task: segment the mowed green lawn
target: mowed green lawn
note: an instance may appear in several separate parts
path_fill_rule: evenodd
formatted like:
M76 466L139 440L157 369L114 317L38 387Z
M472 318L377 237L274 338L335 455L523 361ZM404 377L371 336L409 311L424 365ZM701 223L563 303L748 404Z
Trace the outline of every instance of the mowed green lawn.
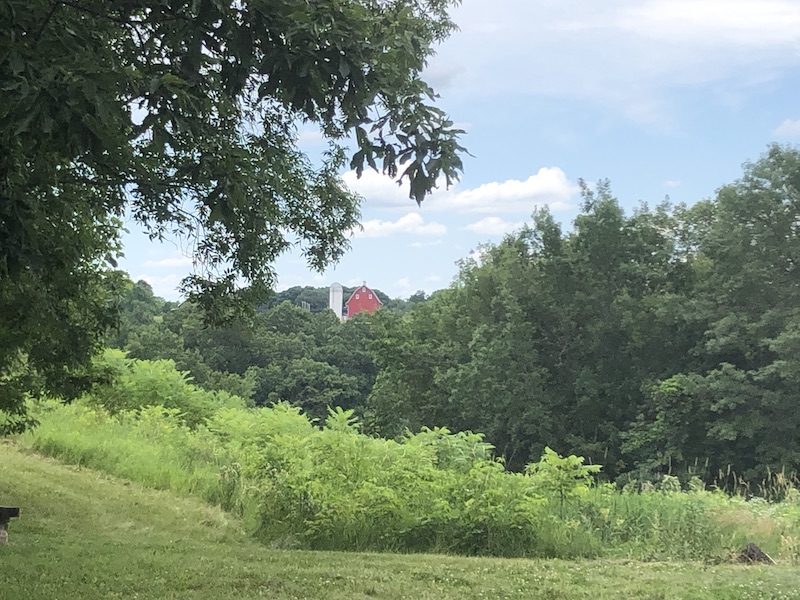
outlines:
M800 598L800 569L789 566L767 567L621 561L537 561L439 556L306 552L269 549L248 538L237 521L222 512L198 502L147 489L91 471L64 466L51 460L21 453L11 443L0 443L0 504L19 505L23 514L10 525L10 545L0 549L0 598L12 600L45 599L240 599L249 598L294 599L396 599L611 598Z

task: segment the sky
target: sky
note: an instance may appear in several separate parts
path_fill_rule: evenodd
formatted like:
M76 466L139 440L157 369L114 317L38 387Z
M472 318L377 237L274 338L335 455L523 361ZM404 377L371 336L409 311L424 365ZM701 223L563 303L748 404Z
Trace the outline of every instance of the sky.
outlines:
M367 170L359 180L352 171L343 173L344 182L363 196L362 229L353 232L351 249L339 263L321 274L309 270L299 252L286 254L277 261L278 290L298 285L327 286L336 281L348 287L363 282L394 297L405 298L421 289L429 293L450 285L458 271L457 263L486 243L496 243L526 222L537 207L548 206L556 219L569 228L580 204L577 181L610 180L613 193L628 211L643 201L653 205L666 199L689 204L713 196L719 187L740 177L744 162L758 159L772 142L800 144L800 0L465 0L452 14L460 30L439 46L424 76L441 96L439 104L466 133L463 143L469 151L462 179L449 189L440 187L418 207L391 179ZM179 281L191 272L192 262L177 243L156 244L132 227L124 240L126 257L120 265L136 280L148 280L157 295L177 301ZM302 130L298 142L311 156L323 148L316 131Z

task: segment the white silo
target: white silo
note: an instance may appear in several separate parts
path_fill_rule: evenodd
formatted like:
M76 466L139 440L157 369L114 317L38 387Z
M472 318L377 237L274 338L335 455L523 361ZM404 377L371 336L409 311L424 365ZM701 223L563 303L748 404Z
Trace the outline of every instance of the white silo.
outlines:
M343 288L341 284L335 282L330 286L329 297L329 306L331 310L333 310L339 320L342 320L343 306Z

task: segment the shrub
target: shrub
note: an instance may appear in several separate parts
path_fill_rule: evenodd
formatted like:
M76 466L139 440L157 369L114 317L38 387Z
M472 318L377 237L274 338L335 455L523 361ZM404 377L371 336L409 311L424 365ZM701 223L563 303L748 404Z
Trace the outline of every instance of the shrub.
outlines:
M140 360L127 358L124 352L117 350L107 350L96 361L96 367L107 375L106 383L97 385L86 398L89 403L104 406L111 414L154 406L177 410L175 416L188 426L195 427L211 417L221 406L244 407L247 401L224 391L209 392L192 384L188 373L178 371L173 360Z

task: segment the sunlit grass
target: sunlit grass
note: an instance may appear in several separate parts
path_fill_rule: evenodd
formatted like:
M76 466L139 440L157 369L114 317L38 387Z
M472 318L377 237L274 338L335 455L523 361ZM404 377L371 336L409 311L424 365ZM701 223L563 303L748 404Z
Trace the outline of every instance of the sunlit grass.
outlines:
M21 506L22 514L10 527L10 545L0 549L0 598L4 600L96 600L113 598L164 599L366 599L454 599L591 598L596 600L633 598L706 599L800 598L800 571L786 566L767 567L666 562L645 563L625 560L580 561L465 558L442 556L289 551L268 549L246 535L239 521L200 502L149 489L83 468L63 466L52 460L19 452L13 445L0 445L0 494L3 503Z

